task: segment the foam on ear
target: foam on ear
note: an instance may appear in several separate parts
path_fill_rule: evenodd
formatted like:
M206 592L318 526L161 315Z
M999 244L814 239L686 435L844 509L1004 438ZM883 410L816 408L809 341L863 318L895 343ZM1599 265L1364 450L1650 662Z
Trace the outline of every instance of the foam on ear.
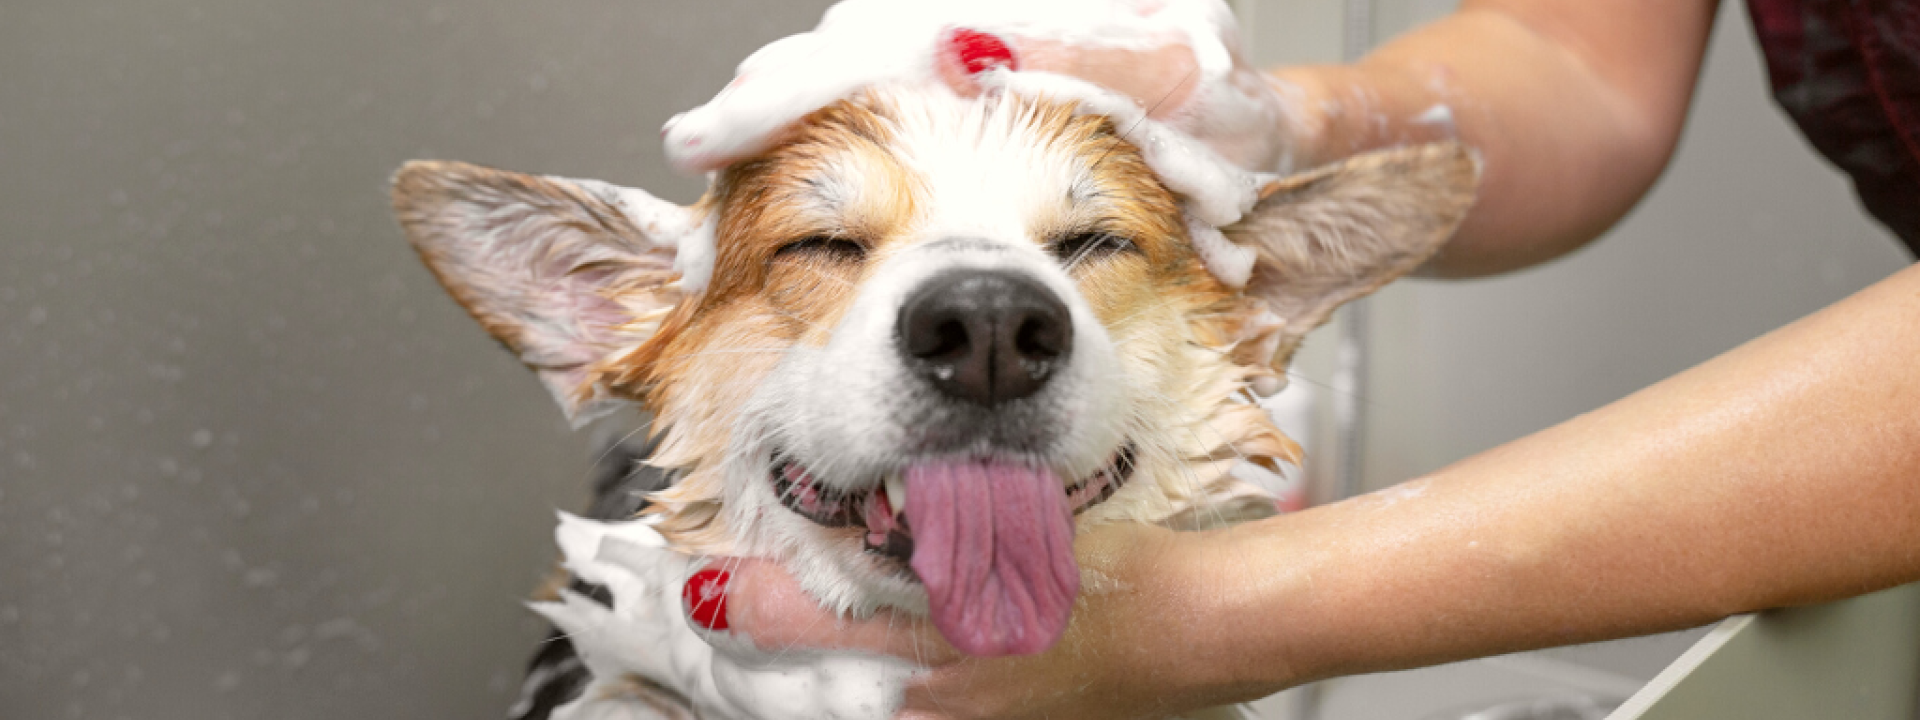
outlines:
M1474 200L1482 170L1478 154L1459 142L1451 141L1372 152L1311 171L1279 179L1263 188L1263 196L1244 220L1224 229L1227 238L1256 254L1244 292L1253 305L1236 356L1244 363L1267 363L1282 371L1303 336L1326 321L1337 306L1363 296L1412 270L1437 252L1463 221ZM1268 383L1266 389L1279 390L1279 383Z
M610 364L651 339L667 312L690 294L678 280L675 249L706 226L690 209L664 202L642 191L601 182L526 175L455 162L417 161L406 164L394 177L392 196L395 211L412 245L450 293L487 330L536 371L577 427L621 404L601 382ZM706 266L711 268L710 235Z
M1187 212L1185 218L1190 239L1197 254L1208 271L1225 285L1237 289L1244 288L1250 279L1258 255L1253 248L1234 244L1215 226L1200 219Z

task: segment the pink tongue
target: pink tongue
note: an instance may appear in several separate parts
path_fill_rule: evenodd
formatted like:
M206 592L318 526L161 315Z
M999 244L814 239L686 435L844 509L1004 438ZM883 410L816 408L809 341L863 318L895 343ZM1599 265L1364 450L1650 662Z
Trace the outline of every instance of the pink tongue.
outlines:
M1028 466L985 461L924 463L910 467L905 476L908 497L905 512L915 544L910 564L929 592L931 620L952 645L971 656L989 656L1038 653L1055 644L1064 630L1079 589L1079 574L1072 550L1072 522L1062 483L1049 471Z

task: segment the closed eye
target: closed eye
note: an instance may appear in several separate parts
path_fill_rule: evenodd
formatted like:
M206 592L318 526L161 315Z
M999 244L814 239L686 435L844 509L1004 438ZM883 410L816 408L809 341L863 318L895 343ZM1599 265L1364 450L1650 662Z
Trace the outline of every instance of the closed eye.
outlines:
M1121 253L1141 253L1140 249L1128 239L1108 233L1098 232L1083 232L1060 237L1049 244L1048 251L1065 266L1070 269L1086 261L1106 258Z
M780 247L774 254L774 259L817 259L832 262L858 262L864 259L867 249L859 243L843 238L819 236L813 236L794 241Z

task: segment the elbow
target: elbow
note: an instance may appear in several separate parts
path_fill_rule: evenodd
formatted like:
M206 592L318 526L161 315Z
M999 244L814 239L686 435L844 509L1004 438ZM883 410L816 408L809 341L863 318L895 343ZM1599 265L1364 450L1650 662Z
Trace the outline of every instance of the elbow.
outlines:
M1569 255L1611 230L1648 194L1665 170L1677 148L1680 122L1667 123L1644 112L1624 112L1603 131L1534 152L1491 153L1477 204L1445 246L1416 273L1424 277L1461 279L1491 276L1531 267ZM1532 167L1501 167L1502 163L1535 163Z
M1609 231L1652 189L1675 153L1686 118L1697 67L1668 63L1645 67L1596 67L1594 60L1510 18L1508 27L1539 62L1539 70L1514 77L1497 93L1509 102L1484 111L1478 125L1463 129L1464 140L1481 149L1486 163L1479 201L1447 246L1420 270L1425 276L1457 278L1487 276L1536 265L1569 254Z

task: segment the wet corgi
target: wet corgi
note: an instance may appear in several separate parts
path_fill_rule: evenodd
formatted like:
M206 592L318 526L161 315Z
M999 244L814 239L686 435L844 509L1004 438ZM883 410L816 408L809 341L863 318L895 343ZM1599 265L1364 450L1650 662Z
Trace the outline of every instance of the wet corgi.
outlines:
M1271 425L1250 391L1277 387L1299 340L1343 304L1418 266L1448 238L1470 207L1480 171L1473 153L1449 142L1373 153L1269 183L1250 213L1221 232L1255 261L1239 287L1221 281L1203 264L1182 199L1157 179L1121 126L1064 102L1005 94L975 98L881 86L813 113L778 146L718 173L703 199L687 209L608 183L512 173L455 162L409 162L394 179L394 209L420 256L458 302L539 376L577 421L626 401L649 411L657 444L648 460L666 485L632 506L669 549L690 558L725 554L779 559L825 607L859 615L887 606L926 616L959 650L977 655L1034 653L1049 647L1065 629L1081 584L1071 545L1076 530L1107 522L1150 522L1191 529L1271 515L1272 500L1228 472L1237 463L1298 463L1300 448ZM695 690L661 678L634 678L635 694L660 707L701 707L703 716L756 713L702 705Z

